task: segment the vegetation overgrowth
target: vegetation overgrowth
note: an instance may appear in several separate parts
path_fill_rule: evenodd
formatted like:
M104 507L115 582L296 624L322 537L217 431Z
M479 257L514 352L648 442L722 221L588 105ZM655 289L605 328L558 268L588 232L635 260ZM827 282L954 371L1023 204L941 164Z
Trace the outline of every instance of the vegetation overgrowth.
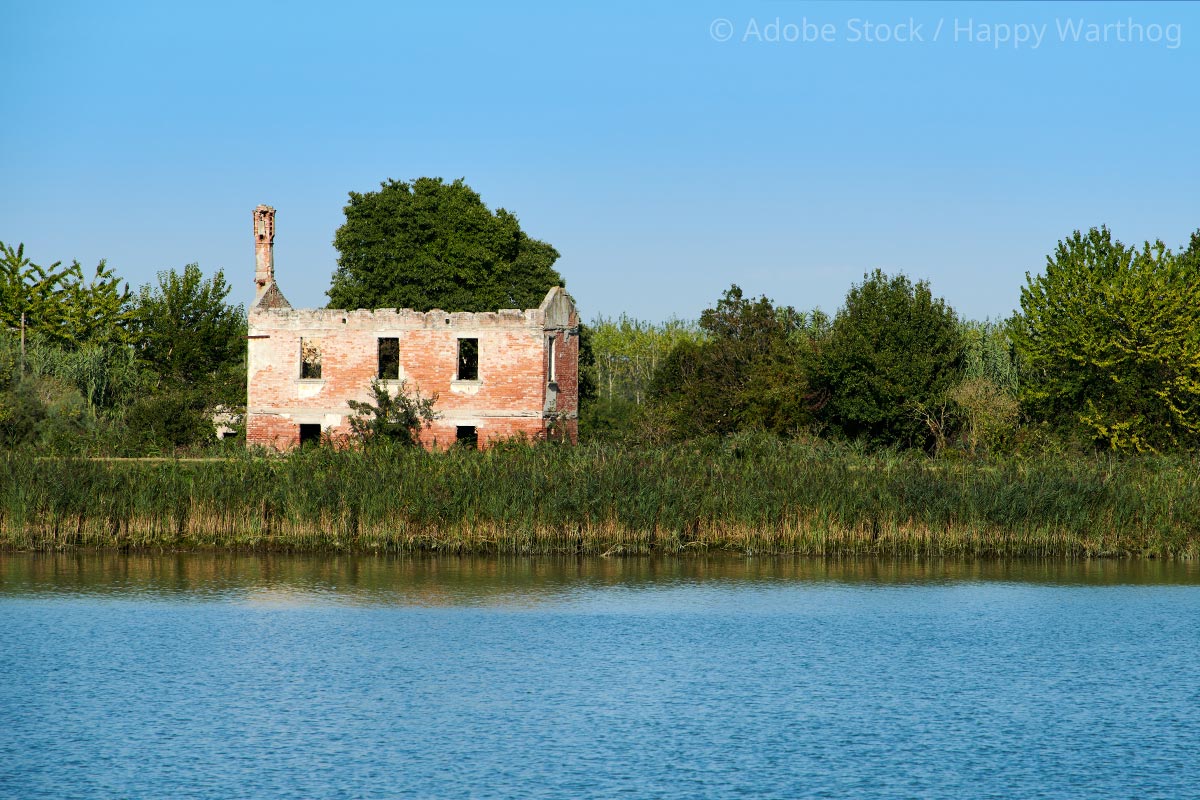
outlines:
M192 263L132 292L104 261L89 276L78 263L38 265L19 246L0 245L0 546L9 548L242 546L291 549L436 550L483 552L649 553L712 550L807 554L1197 557L1200 510L1200 230L1174 251L1160 242L1126 245L1101 226L1059 240L1039 274L1027 273L1018 310L1007 320L965 320L924 281L874 270L852 285L833 316L746 294L734 284L693 322L595 318L580 329L579 449L505 442L489 452L429 454L414 447L417 431L437 414L437 398L370 390L374 402L351 402L355 449L267 457L245 451L247 319L220 270L207 277ZM336 305L462 308L529 307L560 281L552 245L529 238L507 210L490 211L464 182L424 178L350 196L330 298ZM132 456L166 457L159 461L117 461Z
M514 442L481 452L456 449L432 454L417 448L385 445L351 450L314 448L284 458L244 454L206 461L113 461L38 457L26 451L0 452L0 548L48 550L84 547L194 549L225 547L298 551L346 550L388 552L632 554L728 551L759 554L1008 557L1141 557L1193 559L1200 556L1200 472L1195 458L1181 456L992 458L942 458L760 433L706 438L654 447L609 445L537 446Z

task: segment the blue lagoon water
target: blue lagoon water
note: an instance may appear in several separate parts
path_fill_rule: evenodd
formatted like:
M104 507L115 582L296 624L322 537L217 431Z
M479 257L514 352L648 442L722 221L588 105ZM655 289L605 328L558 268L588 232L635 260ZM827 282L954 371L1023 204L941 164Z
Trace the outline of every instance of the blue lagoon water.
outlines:
M722 559L499 559L80 554L0 556L0 798L661 798L793 797L999 798L1200 798L1200 568L1185 564L1100 562L936 563Z

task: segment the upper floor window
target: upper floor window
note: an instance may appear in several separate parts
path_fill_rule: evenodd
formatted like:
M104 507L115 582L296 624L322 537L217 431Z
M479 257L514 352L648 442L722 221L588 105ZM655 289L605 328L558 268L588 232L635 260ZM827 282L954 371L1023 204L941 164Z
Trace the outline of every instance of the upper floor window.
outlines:
M394 337L378 338L378 378L386 380L394 380L399 378L400 361L399 356L399 339Z
M315 340L301 338L300 343L301 366L300 373L300 379L320 379L322 375L322 355L319 343Z
M478 362L479 350L477 338L459 338L458 342L457 365L456 376L457 380L478 380Z
M547 339L548 371L548 382L556 382L556 336L552 336Z

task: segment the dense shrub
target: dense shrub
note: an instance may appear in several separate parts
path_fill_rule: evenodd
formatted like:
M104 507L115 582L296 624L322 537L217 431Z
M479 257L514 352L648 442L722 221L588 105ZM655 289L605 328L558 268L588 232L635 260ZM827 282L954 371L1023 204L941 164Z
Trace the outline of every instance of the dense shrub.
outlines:
M919 409L942 401L947 391L961 379L965 344L956 314L942 299L934 297L927 282L914 283L902 274L891 278L877 270L849 291L843 308L836 314L828 340L822 349L814 381L827 399L820 416L833 429L849 439L862 439L876 446L930 446L932 434L918 413Z

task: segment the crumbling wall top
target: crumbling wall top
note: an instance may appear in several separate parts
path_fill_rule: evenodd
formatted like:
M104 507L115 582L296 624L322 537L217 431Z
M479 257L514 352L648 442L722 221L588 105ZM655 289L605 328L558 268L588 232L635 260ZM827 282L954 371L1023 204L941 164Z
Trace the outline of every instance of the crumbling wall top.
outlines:
M538 309L543 315L545 328L574 328L578 326L578 317L576 308L573 298L566 292L565 288L558 286L550 289Z
M399 329L450 329L454 330L492 328L546 328L546 313L541 309L505 309L493 312L447 312L437 309L426 312L396 308L346 310L338 309L296 309L289 306L273 306L257 303L250 310L250 322L258 328L271 327L290 329L319 328L340 328L360 330Z

